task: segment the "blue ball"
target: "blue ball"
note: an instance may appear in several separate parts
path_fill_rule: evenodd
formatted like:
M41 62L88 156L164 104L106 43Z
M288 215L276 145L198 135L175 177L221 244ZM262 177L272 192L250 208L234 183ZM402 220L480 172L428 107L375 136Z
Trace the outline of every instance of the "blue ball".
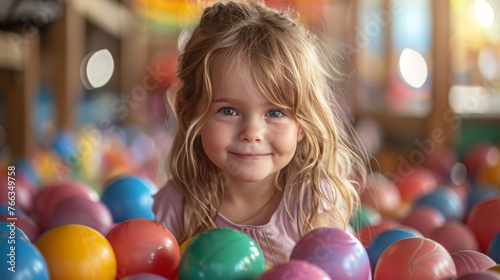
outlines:
M2 253L0 257L0 266L2 278L4 280L20 280L24 279L37 280L49 280L49 273L47 264L43 256L35 245L21 238L16 238L14 243L9 238L2 235L0 238L0 250Z
M375 269L378 260L384 251L391 245L395 242L405 238L422 236L415 231L412 231L408 229L400 228L385 230L373 238L366 250L367 251L372 268Z
M442 213L446 220L459 220L463 218L464 212L464 206L459 196L452 190L446 187L441 187L431 193L418 198L414 204L417 206L423 205L432 207L436 209Z
M133 176L124 176L116 179L108 184L102 193L101 200L109 209L113 217L114 223L120 223L133 218L145 218L154 220L154 214L152 210L153 202L153 195L157 192L157 187L150 181L144 178Z
M498 232L491 240L487 250L487 255L491 258L498 264L500 263L500 232Z

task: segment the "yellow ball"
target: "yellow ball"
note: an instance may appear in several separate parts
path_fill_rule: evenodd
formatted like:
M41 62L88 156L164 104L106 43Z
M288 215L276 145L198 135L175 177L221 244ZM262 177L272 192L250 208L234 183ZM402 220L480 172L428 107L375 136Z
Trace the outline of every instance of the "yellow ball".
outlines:
M180 250L181 256L182 254L185 250L188 245L196 236L194 236L190 238L183 242L180 246Z
M55 280L63 279L82 280L110 280L115 279L117 270L116 258L113 250L107 239L99 232L87 226L74 224L68 224L53 228L47 231L36 241L36 245L46 260L49 269L50 279Z
M500 275L500 264L493 266L487 269L487 271L491 271L497 273L499 273Z

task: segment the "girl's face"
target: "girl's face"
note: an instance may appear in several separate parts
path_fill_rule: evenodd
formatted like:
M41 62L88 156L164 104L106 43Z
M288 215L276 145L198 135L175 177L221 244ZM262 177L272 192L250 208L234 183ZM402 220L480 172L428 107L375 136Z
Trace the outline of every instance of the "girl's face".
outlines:
M294 155L297 144L303 138L304 133L297 123L289 110L275 106L260 93L252 79L249 71L245 65L228 69L224 64L224 60L217 55L211 66L211 78L213 89L213 98L206 121L200 132L203 149L210 160L233 182L258 182L265 179L269 179L288 164ZM200 101L199 107L206 106L206 101Z

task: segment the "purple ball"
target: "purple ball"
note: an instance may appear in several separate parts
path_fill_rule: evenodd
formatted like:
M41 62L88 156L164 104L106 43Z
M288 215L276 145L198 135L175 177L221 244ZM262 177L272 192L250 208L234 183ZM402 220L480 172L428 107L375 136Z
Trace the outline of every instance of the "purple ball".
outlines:
M286 280L290 279L299 280L332 280L325 271L317 266L311 263L305 261L295 260L291 260L291 261L277 265L264 273L257 280Z
M304 260L314 264L320 267L329 275L332 280L371 280L372 278L369 257L362 243L351 234L343 230L329 227L325 227L312 230L303 236L294 247L290 256L290 260Z
M491 272L469 272L471 273L467 273L460 276L457 280L500 280L500 274L495 273Z
M134 275L124 278L124 280L130 280L168 280L168 279L156 274L150 273L139 273Z
M70 197L63 200L56 205L52 214L47 222L47 226L50 228L57 226L68 224L79 224L88 226L100 232L101 234L106 235L113 225L113 221L111 213L105 204L83 197Z

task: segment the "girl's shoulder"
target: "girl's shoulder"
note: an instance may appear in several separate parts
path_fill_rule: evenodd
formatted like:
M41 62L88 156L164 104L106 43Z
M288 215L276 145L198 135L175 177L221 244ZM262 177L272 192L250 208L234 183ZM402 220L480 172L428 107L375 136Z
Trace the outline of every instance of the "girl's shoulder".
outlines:
M175 183L171 181L169 181L153 196L154 200L153 207L153 212L155 216L155 220L159 222L165 226L173 233L176 238L180 238L182 231L182 207L183 199L181 191Z

